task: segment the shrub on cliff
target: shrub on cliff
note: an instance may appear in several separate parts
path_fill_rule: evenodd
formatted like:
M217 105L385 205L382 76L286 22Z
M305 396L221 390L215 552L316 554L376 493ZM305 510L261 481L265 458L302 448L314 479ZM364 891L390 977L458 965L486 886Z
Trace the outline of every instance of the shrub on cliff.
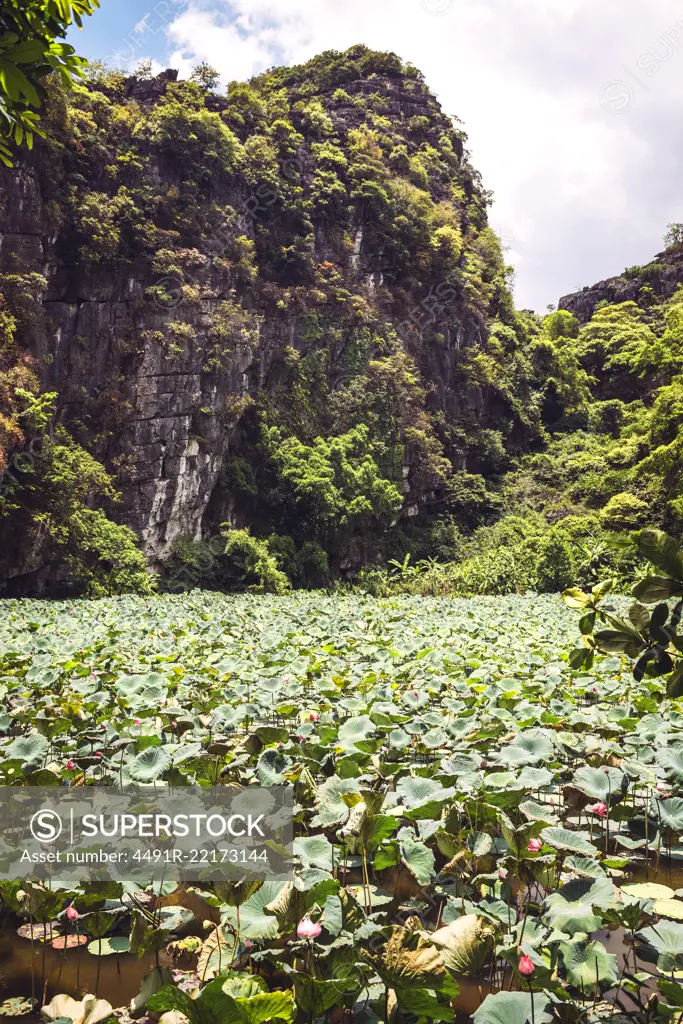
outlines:
M362 424L342 435L325 438L318 436L310 446L293 437L283 438L276 427L265 430L264 440L282 482L291 495L294 505L315 538L326 538L332 533L365 527L388 526L402 504L402 496L393 482L382 476L376 460L381 451L381 445L370 441L368 426Z
M169 86L167 93L155 107L138 132L141 140L148 140L152 147L178 168L180 174L202 186L207 186L235 172L244 160L241 143L219 115L206 109L204 94L199 86L192 82L179 82Z
M6 493L0 500L0 520L7 543L23 552L27 567L52 567L62 589L89 596L102 596L129 591L150 595L154 589L154 580L148 575L146 561L133 530L112 521L101 506L112 506L118 498L112 479L102 465L72 439L63 428L58 428L52 437L42 432L36 435L38 443L11 479Z
M221 561L221 577L223 582L229 584L229 589L246 590L256 593L267 593L284 594L290 590L290 583L286 575L280 570L277 557L270 551L267 542L252 536L248 529L232 529L229 524L223 524L225 543L225 556Z

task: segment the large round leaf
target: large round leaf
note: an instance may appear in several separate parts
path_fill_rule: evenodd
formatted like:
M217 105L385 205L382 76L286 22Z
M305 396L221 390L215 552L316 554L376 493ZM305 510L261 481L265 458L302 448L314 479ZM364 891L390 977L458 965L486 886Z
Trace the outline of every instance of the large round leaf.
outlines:
M158 780L171 765L172 761L170 756L163 747L159 746L147 747L128 767L128 773L134 781L142 783L150 783Z
M48 740L42 735L37 732L32 734L16 739L4 750L4 754L7 759L18 760L33 765L41 764L47 756L49 747Z
M659 749L656 754L657 763L664 769L669 780L678 785L683 783L683 744L678 744L667 748Z
M642 945L639 948L638 953L641 958L655 961L659 970L663 973L669 974L683 970L683 925L669 920L659 920L656 924L648 927L637 933L636 937Z
M305 866L311 866L332 871L338 861L338 856L335 852L335 848L324 835L297 838L294 842L293 852L296 857L300 858Z
M293 766L294 761L290 757L275 748L267 748L261 754L256 765L256 772L260 785L267 787L285 784L286 780L283 773Z
M354 750L356 743L366 740L375 733L376 727L369 716L365 715L360 716L349 719L340 726L338 733L338 745L348 750Z
M401 843L401 852L403 860L420 885L426 886L433 880L435 872L435 858L431 850L423 843L407 837Z
M494 994L489 994L473 1015L473 1024L533 1024L550 1024L553 1018L551 1006L545 993L509 992L499 992Z
M654 807L655 812L664 828L674 831L683 831L683 798L679 797L672 797L670 798L656 801Z
M590 843L589 836L582 832L573 832L563 827L551 826L542 830L541 835L545 842L556 849L570 853L588 856L596 856L597 852L594 846Z
M571 785L587 796L598 801L608 804L622 795L627 783L627 777L618 769L613 767L603 768L594 768L587 766L583 766L576 771L572 779Z
M455 789L445 787L437 780L425 778L415 778L406 776L397 783L396 790L396 795L406 816L413 819L428 818L438 818L444 803L455 795Z
M548 926L571 935L577 932L591 933L599 928L601 923L600 917L595 913L593 908L606 908L616 903L616 890L612 882L606 878L591 879L587 878L578 878L567 883L555 892L548 895L543 904L543 920Z
M674 895L674 890L667 886L660 883L650 882L644 882L640 883L631 883L621 886L622 891L630 897L634 899L647 900L665 900L672 899Z
M128 953L130 949L130 939L126 936L115 936L107 938L97 939L90 942L87 947L88 953L98 956L118 955Z
M252 895L239 909L240 936L253 940L264 940L276 938L279 932L278 919L272 914L266 913L264 908L276 900L286 885L282 882L266 881L257 892ZM234 907L225 907L222 920L228 922L237 929L238 915L238 909Z
M598 941L575 940L567 943L560 943L559 948L563 961L567 979L570 985L583 991L591 991L597 982L601 985L610 986L617 982L618 975L616 955L610 954L602 943Z
M519 767L536 764L540 761L551 757L553 753L553 746L552 742L543 730L531 729L517 735L512 744L503 747L495 759L500 763L510 767Z
M326 827L344 824L348 820L351 808L362 800L358 782L354 779L342 779L336 776L332 776L318 790L316 798L316 814L311 821L312 825Z

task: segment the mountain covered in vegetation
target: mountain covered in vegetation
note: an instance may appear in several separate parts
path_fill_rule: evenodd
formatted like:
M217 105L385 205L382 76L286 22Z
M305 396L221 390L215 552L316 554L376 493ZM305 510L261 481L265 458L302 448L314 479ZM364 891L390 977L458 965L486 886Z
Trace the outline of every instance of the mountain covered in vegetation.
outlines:
M162 586L284 590L356 579L382 593L397 587L456 593L549 590L587 579L622 558L607 542L613 532L656 524L680 535L683 516L680 425L683 420L683 247L673 244L656 263L566 299L546 317L515 309L504 251L486 219L490 196L470 162L462 126L443 112L416 68L359 45L344 53L328 52L299 67L274 69L219 96L206 69L183 82L172 71L129 78L97 68L68 94L48 79L44 139L0 175L0 469L1 579L4 593L150 591L157 572Z

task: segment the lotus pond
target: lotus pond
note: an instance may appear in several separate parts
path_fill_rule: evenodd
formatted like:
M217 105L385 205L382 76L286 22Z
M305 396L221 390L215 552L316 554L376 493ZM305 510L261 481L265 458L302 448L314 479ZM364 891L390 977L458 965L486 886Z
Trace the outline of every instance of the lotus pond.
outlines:
M271 1020L448 1021L473 1017L476 1024L680 1019L683 1006L683 797L683 709L650 677L636 682L622 656L597 656L589 672L569 665L578 637L577 615L557 597L377 600L355 596L231 597L195 592L191 595L66 602L2 601L0 627L0 785L250 785L295 787L294 881L151 886L88 883L50 890L35 882L0 882L2 909L0 1014L92 1024L115 1017L162 1020L162 1024L260 1024Z

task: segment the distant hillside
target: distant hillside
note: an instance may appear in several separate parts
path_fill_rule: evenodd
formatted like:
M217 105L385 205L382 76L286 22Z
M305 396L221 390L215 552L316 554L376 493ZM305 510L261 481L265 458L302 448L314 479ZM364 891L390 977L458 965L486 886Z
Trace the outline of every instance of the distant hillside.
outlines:
M567 310L583 322L590 319L599 303L607 302L612 304L633 301L644 307L671 297L683 282L683 247L677 247L658 254L652 262L642 267L630 267L620 275L584 288L579 292L564 296L559 303L559 308Z
M324 586L409 557L463 565L481 551L514 546L522 522L535 558L548 531L563 530L547 542L558 571L495 571L487 589L554 588L576 569L577 532L597 537L616 506L623 519L680 525L675 433L680 346L676 276L681 254L668 251L653 265L562 300L567 309L544 318L515 310L500 242L487 223L488 194L471 164L462 127L444 114L415 67L358 45L345 53L328 52L297 68L277 68L220 96L170 70L151 80L100 72L67 97L51 81L46 109L48 138L0 176L0 518L5 539L0 565L6 593L102 592L149 588L148 567L173 586L254 587Z

